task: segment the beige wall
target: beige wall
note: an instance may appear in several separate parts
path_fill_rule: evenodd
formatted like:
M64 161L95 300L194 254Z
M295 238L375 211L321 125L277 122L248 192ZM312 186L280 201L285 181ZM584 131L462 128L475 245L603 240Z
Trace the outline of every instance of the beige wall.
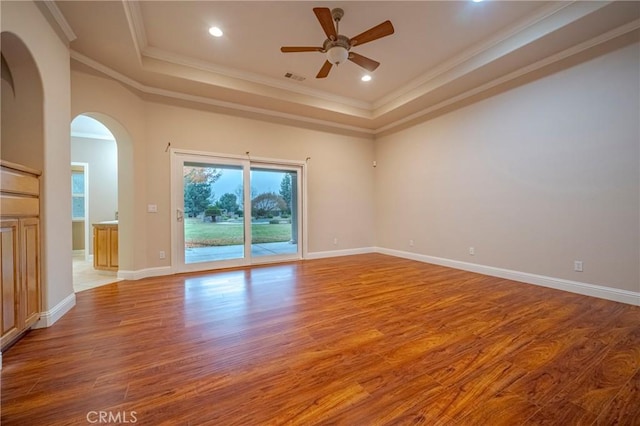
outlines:
M88 215L89 223L89 253L93 253L92 224L102 221L116 220L115 214L118 208L117 200L118 194L118 175L116 142L112 140L107 140L75 137L71 136L71 161L87 163L89 183L88 191L89 207Z
M44 96L43 111L44 124L43 128L42 169L43 173L42 186L43 208L41 212L42 226L42 275L44 310L55 316L61 312L50 312L63 301L67 300L66 308L73 304L71 253L72 248L71 235L70 171L69 126L70 84L69 55L68 46L60 40L33 2L1 2L2 30L14 33L28 48L35 62L40 74ZM50 318L43 318L46 323Z
M164 151L168 142L175 148L235 155L244 155L248 150L251 157L264 157L276 159L304 161L308 156L308 244L309 252L317 252L368 247L373 246L373 170L371 165L373 160L373 142L367 139L338 135L191 109L147 102L148 156L148 203L158 204L159 214L147 214L150 228L148 243L148 259L150 265L163 265L158 259L158 250L170 250L170 194L168 190L170 177L170 155ZM333 244L333 238L338 238L338 245Z
M377 245L387 248L633 291L640 292L640 202L639 198L640 90L640 47L635 44L486 100L378 140L376 144L376 179ZM573 260L584 261L584 272L573 272ZM469 246L475 247L475 257L468 254ZM408 246L409 239L414 239L415 247Z
M303 161L309 156L308 171L309 252L316 252L371 247L374 241L373 142L369 139L328 133L195 109L142 100L114 81L75 71L72 74L72 108L74 115L90 111L108 116L122 124L131 136L135 176L123 179L136 191L133 219L143 227L132 227L133 252L145 251L145 255L131 266L135 269L169 266L171 249L170 180L170 154L165 151L168 141L175 148L243 156L249 150L251 156ZM146 204L157 204L159 213L146 213ZM158 255L159 250L167 252L167 259L161 260ZM117 138L120 164L120 140L111 127L107 125ZM121 215L120 220L122 242L124 219ZM125 207L120 198L118 210L123 211ZM333 244L334 237L338 239L338 245Z

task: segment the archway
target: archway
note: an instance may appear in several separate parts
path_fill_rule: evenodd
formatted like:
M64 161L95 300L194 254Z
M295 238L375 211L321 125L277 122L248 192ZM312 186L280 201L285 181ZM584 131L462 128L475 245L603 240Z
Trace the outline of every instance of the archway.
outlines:
M118 240L118 271L133 270L134 248L133 240L134 206L134 191L131 182L133 182L133 145L128 131L115 118L103 113L90 111L79 114L74 117L84 116L92 118L106 127L113 136L117 146L117 186Z
M42 82L40 74L34 59L25 44L15 34L8 32L2 32L0 36L1 40L2 84L1 115L1 127L2 149L0 153L0 158L38 170L43 170L44 162L44 99Z
M117 155L117 145L114 135L99 121L85 115L80 115L72 120L70 144L71 150L72 240L73 260L73 286L75 292L85 290L116 281L118 260L117 252L118 208L117 196L118 192ZM94 239L94 224L99 235L100 253L96 257ZM112 244L114 251L105 251L105 245L110 234L114 236Z

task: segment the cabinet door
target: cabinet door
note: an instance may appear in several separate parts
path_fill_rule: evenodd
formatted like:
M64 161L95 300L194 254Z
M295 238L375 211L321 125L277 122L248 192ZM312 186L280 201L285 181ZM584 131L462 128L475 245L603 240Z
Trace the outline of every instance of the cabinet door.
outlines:
M40 243L39 218L28 218L20 220L21 228L21 252L22 300L22 305L24 322L23 327L26 328L30 326L38 320L40 315L40 255L39 251Z
M19 224L18 220L0 220L0 243L1 261L0 266L2 298L0 311L1 331L0 346L3 346L14 338L20 331L21 324L19 320L20 316L19 307L20 288L19 263Z
M109 266L114 269L118 268L118 227L111 227L109 235Z
M105 227L94 227L94 267L99 268L109 268L109 229Z

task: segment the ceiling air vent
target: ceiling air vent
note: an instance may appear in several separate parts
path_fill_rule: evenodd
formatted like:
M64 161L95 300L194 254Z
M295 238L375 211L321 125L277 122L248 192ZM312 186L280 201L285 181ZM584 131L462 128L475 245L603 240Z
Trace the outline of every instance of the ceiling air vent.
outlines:
M298 81L304 81L306 77L300 76L289 72L284 75L285 79L286 78Z

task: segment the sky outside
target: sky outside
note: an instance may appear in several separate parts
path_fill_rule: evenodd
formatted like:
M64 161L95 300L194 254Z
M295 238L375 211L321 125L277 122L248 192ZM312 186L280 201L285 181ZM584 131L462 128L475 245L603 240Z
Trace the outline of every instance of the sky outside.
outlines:
M267 192L271 192L279 194L281 181L285 173L278 171L261 171L251 171L251 185L257 194ZM218 200L223 194L228 193L235 194L237 189L242 183L242 170L234 169L217 169L222 172L220 177L212 186L212 190L215 194L215 199Z

